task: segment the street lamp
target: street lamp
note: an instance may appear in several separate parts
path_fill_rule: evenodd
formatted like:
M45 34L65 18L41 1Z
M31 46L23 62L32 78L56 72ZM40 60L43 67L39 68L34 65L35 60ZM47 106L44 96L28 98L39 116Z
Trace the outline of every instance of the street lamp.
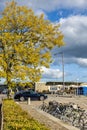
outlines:
M60 52L53 55L61 54L62 58L62 74L63 86L63 90L65 88L64 77L64 56L63 52Z
M78 95L78 91L79 83L79 78L76 79L77 85L77 90L76 95Z

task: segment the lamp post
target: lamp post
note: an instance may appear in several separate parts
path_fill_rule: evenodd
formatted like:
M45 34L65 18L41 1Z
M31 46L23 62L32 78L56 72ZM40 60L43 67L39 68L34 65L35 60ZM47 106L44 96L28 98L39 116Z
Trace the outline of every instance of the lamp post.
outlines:
M64 56L63 52L60 52L53 55L61 54L62 58L62 75L63 85L63 89L65 89L64 76Z
M76 79L77 85L77 90L76 95L78 95L78 91L79 83L79 78Z
M63 90L65 88L64 77L64 55L62 51L61 55L62 53L62 68L63 74L62 72L63 76Z

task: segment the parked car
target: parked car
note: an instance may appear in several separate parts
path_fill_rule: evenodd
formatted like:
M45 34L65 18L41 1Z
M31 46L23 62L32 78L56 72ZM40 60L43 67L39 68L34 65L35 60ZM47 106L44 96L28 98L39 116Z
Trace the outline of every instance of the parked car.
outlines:
M30 90L21 90L23 91L16 92L14 96L14 99L17 100L21 101L28 100L29 96L31 100L41 100L42 101L47 98L47 95L35 92L36 91Z
M8 93L8 89L4 89L1 93L2 94L7 94Z

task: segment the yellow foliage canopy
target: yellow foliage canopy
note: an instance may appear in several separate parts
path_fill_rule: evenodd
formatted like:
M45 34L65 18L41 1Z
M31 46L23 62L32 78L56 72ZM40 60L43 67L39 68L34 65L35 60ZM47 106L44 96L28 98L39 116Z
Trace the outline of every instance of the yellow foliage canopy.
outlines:
M0 58L1 76L7 78L7 82L11 82L12 79L19 78L23 80L27 78L29 78L29 81L35 82L40 80L42 72L41 71L41 66L49 67L49 65L51 62L51 55L50 50L51 50L56 46L60 47L60 46L64 45L63 40L63 36L61 32L59 30L59 25L57 26L58 25L55 26L48 21L49 20L44 20L44 19L43 15L39 16L39 17L35 15L33 11L24 6L17 6L17 5L13 0L12 2L8 4L2 13L2 17L0 19Z

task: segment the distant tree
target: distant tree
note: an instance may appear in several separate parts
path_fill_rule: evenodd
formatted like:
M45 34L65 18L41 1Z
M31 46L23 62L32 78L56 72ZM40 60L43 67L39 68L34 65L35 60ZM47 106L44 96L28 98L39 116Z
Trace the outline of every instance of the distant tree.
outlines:
M9 88L10 88L13 81L11 80L15 79L19 79L19 81L28 80L33 83L40 80L41 78L42 73L41 66L49 67L50 63L52 62L51 51L55 46L61 47L60 46L64 45L63 40L63 36L59 29L60 26L58 25L54 25L47 20L44 20L44 18L43 14L40 16L36 16L32 10L33 9L28 9L27 7L23 6L18 6L16 2L12 1L6 5L6 7L2 13L2 15L0 19L0 77L2 77L6 78L6 81Z

